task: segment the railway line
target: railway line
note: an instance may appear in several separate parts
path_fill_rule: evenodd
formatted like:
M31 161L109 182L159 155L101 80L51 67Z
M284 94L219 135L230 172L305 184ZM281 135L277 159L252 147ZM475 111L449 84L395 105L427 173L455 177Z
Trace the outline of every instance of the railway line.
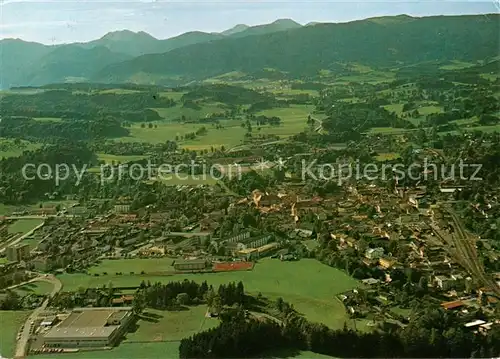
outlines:
M495 295L500 296L500 289L493 279L489 278L485 272L483 267L479 261L476 249L474 242L465 230L461 221L453 210L446 205L443 209L450 217L452 221L452 225L455 230L451 236L443 235L441 231L436 225L432 225L433 231L442 242L448 245L450 254L455 258L455 260L467 270L471 276L475 277L483 286L491 288Z

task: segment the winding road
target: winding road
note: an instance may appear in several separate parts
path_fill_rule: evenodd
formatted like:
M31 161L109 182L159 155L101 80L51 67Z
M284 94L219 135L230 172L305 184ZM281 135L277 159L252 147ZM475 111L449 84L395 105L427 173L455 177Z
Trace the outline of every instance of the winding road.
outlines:
M32 329L32 324L46 308L48 304L50 299L54 297L62 288L62 282L53 275L46 275L48 276L38 277L31 280L28 282L43 281L48 282L54 285L53 289L48 298L45 299L41 306L34 310L27 319L22 329L21 335L19 340L18 340L15 354L15 358L25 358L29 344L29 340L31 335Z

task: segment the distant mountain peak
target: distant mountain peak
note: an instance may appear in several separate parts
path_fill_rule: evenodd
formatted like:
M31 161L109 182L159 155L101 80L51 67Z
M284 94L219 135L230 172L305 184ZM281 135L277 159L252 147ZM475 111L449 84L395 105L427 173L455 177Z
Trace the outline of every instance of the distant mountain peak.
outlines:
M229 36L246 30L250 27L249 26L245 24L239 24L229 29L222 32L220 33L223 35Z
M116 30L118 31L113 31L106 34L102 37L101 36L101 40L124 41L141 39L156 40L158 40L149 34L143 31L135 32L128 30Z
M279 25L284 25L294 27L302 27L302 25L298 23L293 20L288 18L283 18L285 19L278 19L273 22L272 23L272 24Z

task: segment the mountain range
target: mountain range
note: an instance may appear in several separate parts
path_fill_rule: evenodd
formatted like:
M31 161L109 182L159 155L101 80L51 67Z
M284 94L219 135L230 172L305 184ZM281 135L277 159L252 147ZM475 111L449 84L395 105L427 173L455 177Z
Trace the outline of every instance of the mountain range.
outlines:
M0 71L2 87L19 86L35 86L64 81L127 82L171 84L173 79L177 82L199 80L234 71L250 74L262 72L264 68L271 68L293 77L312 76L322 70L334 69L339 62L352 62L382 69L397 66L414 64L427 61L448 61L453 60L472 61L483 60L497 56L500 28L499 14L490 15L444 16L416 18L405 15L375 18L338 24L312 23L303 26L289 19L278 20L270 24L255 26L239 25L220 33L189 32L162 41L144 32L118 31L109 33L99 39L85 43L76 43L50 46L16 39L0 40Z

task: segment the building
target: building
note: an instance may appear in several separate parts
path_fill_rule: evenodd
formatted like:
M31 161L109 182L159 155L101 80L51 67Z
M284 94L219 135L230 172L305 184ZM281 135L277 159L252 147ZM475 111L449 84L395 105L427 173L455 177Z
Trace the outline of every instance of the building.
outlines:
M0 224L0 238L3 238L8 237L8 227L10 227L6 224L2 224L1 226Z
M249 248L255 248L260 247L265 245L271 240L272 236L270 235L264 235L264 236L253 238L250 241L247 246Z
M267 255L275 251L279 248L279 243L275 242L267 244L266 244L257 248L248 248L239 250L237 253L238 256L247 260L251 260L257 258Z
M455 300L457 301L445 302L441 303L441 306L446 310L452 310L460 308L462 308L465 304L464 302L460 300Z
M30 261L30 264L34 266L32 267L36 270L44 272L50 270L51 266L50 265L50 261L48 257L39 257Z
M207 268L209 263L205 260L175 260L173 264L175 270L183 271L196 270L203 270Z
M49 330L43 337L44 346L51 348L102 348L114 346L125 332L132 321L134 317L131 311L131 307L115 308L82 308L74 309L70 315L60 323Z
M227 239L227 243L233 243L242 242L250 238L250 232L245 232L231 237Z
M453 279L452 281L452 279L446 276L441 275L437 275L434 280L437 287L443 290L449 290L452 286Z
M29 257L30 253L30 248L29 244L17 244L12 246L8 246L6 249L6 254L7 258L9 261L18 262L25 259Z
M379 261L380 266L384 268L385 269L389 269L391 268L397 263L395 259L389 258L380 258Z
M121 214L125 213L129 213L130 211L130 205L124 204L114 205L114 213Z
M380 248L371 248L367 249L365 253L365 257L368 259L379 259L384 253L384 249L379 247Z

